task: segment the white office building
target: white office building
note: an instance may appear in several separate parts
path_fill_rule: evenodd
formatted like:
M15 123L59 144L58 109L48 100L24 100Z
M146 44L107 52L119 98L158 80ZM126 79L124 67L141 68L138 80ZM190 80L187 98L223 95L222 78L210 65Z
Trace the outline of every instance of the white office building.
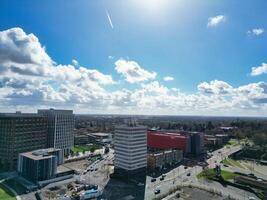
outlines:
M47 146L50 148L62 149L65 155L69 154L72 147L73 147L74 143L74 115L72 110L60 110L50 109L46 109L44 110L38 110L38 113L47 117L48 129Z
M114 143L115 153L115 161L114 159L115 172L130 175L138 173L142 171L145 172L147 165L147 127L143 126L136 125L135 123L130 123L115 127Z

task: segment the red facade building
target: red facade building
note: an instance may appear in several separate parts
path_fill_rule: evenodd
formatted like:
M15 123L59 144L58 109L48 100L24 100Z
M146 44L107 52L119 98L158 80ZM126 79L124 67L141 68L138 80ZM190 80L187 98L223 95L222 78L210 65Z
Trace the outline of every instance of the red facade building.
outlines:
M190 151L190 147L191 143L190 141L190 137L186 135L182 135L178 133L159 132L155 131L148 131L147 138L147 144L149 148L164 149L179 149L186 153Z

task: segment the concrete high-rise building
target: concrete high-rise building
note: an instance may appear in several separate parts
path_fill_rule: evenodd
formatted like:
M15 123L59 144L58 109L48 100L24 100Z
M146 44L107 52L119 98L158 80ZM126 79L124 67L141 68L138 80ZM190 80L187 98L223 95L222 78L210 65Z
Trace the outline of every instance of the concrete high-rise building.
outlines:
M72 110L64 110L46 109L38 110L38 114L45 116L47 119L48 126L48 130L47 147L51 148L62 149L65 155L69 154L72 147L73 147L74 143L74 115Z
M19 153L25 152L46 147L47 135L47 120L44 116L36 114L29 114L18 112L14 113L0 113L0 166L8 170L15 170L17 165L17 161Z
M115 173L125 175L129 178L132 175L146 171L147 163L147 127L143 126L136 125L135 123L130 123L123 125L115 127L114 145L115 151L115 159L114 163L115 169Z

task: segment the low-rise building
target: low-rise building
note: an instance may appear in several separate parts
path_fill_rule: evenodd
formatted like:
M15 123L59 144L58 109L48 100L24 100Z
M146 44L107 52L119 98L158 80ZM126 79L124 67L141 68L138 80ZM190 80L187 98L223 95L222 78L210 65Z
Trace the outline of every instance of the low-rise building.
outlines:
M167 150L165 151L161 151L156 153L152 153L148 154L148 158L147 161L148 169L152 171L157 170L159 170L169 165L170 166L174 164L176 164L182 161L183 157L183 152L180 150Z
M205 146L219 146L223 145L223 141L222 138L214 136L215 135L205 135L204 139L205 143Z
M216 134L216 136L215 134L216 138L221 139L223 144L227 143L228 142L230 138L228 134Z
M89 142L88 135L74 135L74 143L75 145L79 145L88 144Z
M71 174L71 170L63 170L61 166L59 165L63 164L64 160L63 151L60 149L50 148L48 149L41 149L29 152L19 154L18 163L17 169L19 174L23 177L31 181L36 183L38 182L56 178L62 176L62 175Z
M87 135L89 144L90 143L105 144L113 142L112 141L112 134L110 133L90 133L88 134Z

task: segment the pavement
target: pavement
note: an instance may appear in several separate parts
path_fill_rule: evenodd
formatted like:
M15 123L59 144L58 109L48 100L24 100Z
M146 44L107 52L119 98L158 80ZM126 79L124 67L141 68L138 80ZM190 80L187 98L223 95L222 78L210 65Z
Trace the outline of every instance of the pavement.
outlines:
M233 187L228 186L226 187L222 186L220 183L202 180L197 179L197 175L203 170L200 166L189 167L185 170L185 166L181 165L167 173L165 179L161 182L158 177L155 182L151 182L151 177L147 177L146 186L145 199L150 200L156 197L164 194L168 194L170 190L180 186L187 186L191 185L192 186L197 187L208 190L219 192L223 191L222 195L226 197L230 196L236 199L244 199L244 197L255 197L255 199L259 199L255 195L249 192ZM231 146L230 148L224 147L213 152L211 158L207 160L208 166L210 168L214 168L216 164L221 162L225 157L227 157L235 152L239 151L243 147L239 146ZM160 194L156 195L154 193L155 189L160 189Z

